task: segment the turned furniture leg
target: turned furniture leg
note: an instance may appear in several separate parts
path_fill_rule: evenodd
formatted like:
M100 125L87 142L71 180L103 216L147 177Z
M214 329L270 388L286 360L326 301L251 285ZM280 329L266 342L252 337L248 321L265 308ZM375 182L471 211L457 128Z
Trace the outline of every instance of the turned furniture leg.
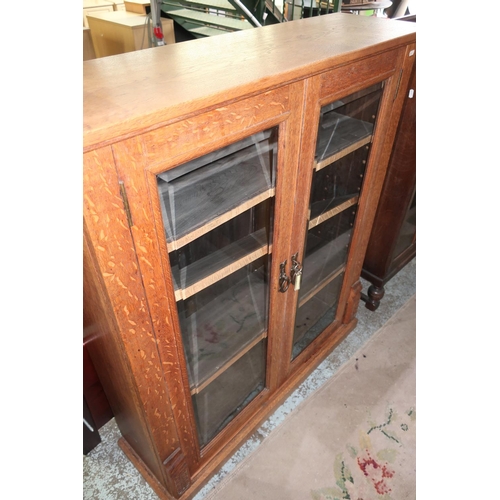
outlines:
M383 286L382 287L378 287L372 284L368 289L367 295L363 294L361 298L365 301L365 307L371 311L375 311L379 306L381 301L385 294L385 290Z

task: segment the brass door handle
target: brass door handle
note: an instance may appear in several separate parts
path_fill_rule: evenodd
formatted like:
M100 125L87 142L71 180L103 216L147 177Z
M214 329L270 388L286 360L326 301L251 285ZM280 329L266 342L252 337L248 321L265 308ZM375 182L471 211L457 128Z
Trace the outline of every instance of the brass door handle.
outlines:
M280 264L279 286L279 291L283 293L287 291L289 287L290 283L290 278L287 276L286 271L286 266L287 260L286 260Z
M290 278L286 273L286 268L287 260L283 261L280 265L279 286L279 291L283 293L287 291L291 283L293 283L295 291L300 290L303 267L297 259L298 257L298 252L291 257L292 264L290 274Z

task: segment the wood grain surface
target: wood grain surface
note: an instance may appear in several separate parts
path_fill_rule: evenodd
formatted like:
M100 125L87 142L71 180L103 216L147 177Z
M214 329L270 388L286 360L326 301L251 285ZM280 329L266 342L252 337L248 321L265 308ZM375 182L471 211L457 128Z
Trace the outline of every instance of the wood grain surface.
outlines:
M242 31L231 35L231 51L238 57L220 58L228 49L226 37L212 37L100 59L84 62L83 81L84 149L88 149L151 129L169 121L240 98L244 94L256 94L268 89L351 61L354 56L362 58L398 44L403 45L414 40L415 27L413 23L389 22L385 19L373 19L338 13L334 15L314 17L295 22Z

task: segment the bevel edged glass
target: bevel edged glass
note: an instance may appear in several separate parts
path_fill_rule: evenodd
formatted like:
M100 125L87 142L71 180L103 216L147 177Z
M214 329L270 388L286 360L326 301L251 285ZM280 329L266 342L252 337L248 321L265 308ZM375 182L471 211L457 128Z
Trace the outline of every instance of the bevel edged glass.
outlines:
M158 189L173 281L176 303L200 445L205 446L265 387L269 296L269 274L272 250L278 127L273 127L157 175Z

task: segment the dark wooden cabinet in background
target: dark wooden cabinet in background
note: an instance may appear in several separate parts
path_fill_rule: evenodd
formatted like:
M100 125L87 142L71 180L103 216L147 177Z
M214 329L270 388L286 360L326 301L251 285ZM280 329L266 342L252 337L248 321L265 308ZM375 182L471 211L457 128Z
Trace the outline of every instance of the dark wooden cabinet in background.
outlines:
M378 308L385 293L384 285L416 256L416 92L416 65L415 63L408 86L394 145L365 257L361 276L371 283L366 293L362 293L361 297L368 309L374 311ZM407 21L416 23L416 16L409 16L393 22Z
M399 88L406 88L415 59L415 29L409 24L346 14L333 14L84 62L84 257L85 309L88 313L91 355L123 437L119 445L162 499L191 498L251 433L356 326L362 264L404 100Z
M95 446L101 442L99 431L101 427L113 418L113 413L110 406L89 352L89 344L93 342L93 337L89 333L87 327L91 326L84 307L83 353L83 449L85 454L91 451Z

